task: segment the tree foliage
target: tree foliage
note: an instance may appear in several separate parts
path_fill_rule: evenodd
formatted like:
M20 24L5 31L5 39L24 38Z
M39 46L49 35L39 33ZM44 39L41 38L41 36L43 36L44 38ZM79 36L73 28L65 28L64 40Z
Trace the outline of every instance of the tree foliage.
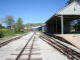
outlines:
M80 20L78 20L78 24L77 25L79 33L80 31Z
M2 28L2 24L0 24L0 30Z
M73 3L71 2L76 1L80 3L80 0L68 0L67 3L68 4Z
M2 28L3 28L2 24L0 24L0 38L4 37L3 36Z
M0 38L2 38L4 36L2 31L0 29Z
M75 30L75 32L80 32L80 20L74 20L73 23L73 27Z
M6 28L4 26L3 27L1 23L0 25L0 29L2 28Z
M15 23L14 18L13 20L13 16L9 15L7 16L2 20L4 24L5 23L9 29L11 29Z
M18 18L18 20L16 24L15 25L15 32L22 32L23 31L23 27L22 18Z

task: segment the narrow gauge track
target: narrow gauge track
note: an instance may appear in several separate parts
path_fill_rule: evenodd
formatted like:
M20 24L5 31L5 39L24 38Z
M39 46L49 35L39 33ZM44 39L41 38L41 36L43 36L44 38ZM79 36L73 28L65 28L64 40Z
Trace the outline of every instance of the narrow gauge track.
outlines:
M39 37L50 45L55 48L59 51L66 56L67 56L68 59L73 60L80 60L80 53L76 51L75 51L72 49L66 46L59 42L55 40L55 37L54 39L49 37L50 36L48 36L44 34L41 36Z
M20 36L19 36L11 39L4 42L0 43L0 49L3 45L4 46L13 41L19 39L24 36L27 34L25 34Z
M34 41L35 41L35 36L34 35L35 33L31 37L27 42L18 55L15 60L20 60L21 57L26 48L30 42L31 42L31 47L30 47L30 51L29 51L28 58L26 60L30 60L31 59L32 49L33 49ZM31 41L32 41L32 42Z

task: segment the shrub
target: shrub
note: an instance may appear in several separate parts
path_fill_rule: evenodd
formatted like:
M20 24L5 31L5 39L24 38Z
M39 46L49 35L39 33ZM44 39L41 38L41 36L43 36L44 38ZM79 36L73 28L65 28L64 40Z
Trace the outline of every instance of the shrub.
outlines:
M0 31L0 38L4 37L4 35L1 29Z

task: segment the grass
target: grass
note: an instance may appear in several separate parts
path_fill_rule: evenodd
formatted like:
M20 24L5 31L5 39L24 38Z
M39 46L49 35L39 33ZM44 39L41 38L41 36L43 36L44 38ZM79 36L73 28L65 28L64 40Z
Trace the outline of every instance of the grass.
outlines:
M30 31L26 30L22 31L24 32L19 32L15 33L14 30L5 29L1 29L2 33L3 33L4 37L13 36L17 36L15 35L27 33Z

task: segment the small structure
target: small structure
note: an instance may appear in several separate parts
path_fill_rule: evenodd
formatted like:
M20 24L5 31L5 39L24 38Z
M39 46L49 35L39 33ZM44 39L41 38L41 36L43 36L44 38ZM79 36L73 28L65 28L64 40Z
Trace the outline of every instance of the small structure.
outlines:
M46 30L46 26L44 24L43 26L37 27L36 30L39 31L45 32Z
M75 1L70 4L66 6L55 14L47 21L46 20L47 31L48 33L55 34L59 34L70 33L71 25L70 26L71 21L78 19L80 19L80 4L77 2Z

